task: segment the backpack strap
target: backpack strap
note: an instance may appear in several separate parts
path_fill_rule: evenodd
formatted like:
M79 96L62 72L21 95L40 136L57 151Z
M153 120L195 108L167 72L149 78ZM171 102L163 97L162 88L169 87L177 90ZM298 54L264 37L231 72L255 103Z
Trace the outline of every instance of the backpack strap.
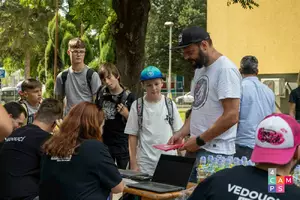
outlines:
M99 107L102 108L104 99L103 96L104 98L105 89L106 91L106 86L102 85L101 85L98 90L96 94L95 104Z
M29 113L27 105L23 100L19 100L18 102L22 107L23 105L24 110L25 109L27 117L26 117L24 125L25 124L29 124L33 122L33 119L30 115L29 117Z
M126 106L127 99L128 97L131 93L131 91L126 89L125 88L123 94L121 98L121 103L125 105Z
M138 124L139 132L143 131L142 130L143 118L143 102L144 104L143 99L143 97L139 98L137 100L136 106L138 118Z
M63 95L61 96L65 96L65 85L67 78L69 70L68 68L67 70L63 71L61 76L62 82L62 87Z
M92 77L95 71L93 69L89 68L88 68L86 76L87 83L91 93L93 96L92 85L91 87Z
M24 101L23 100L19 100L18 103L23 106L26 112L27 116L28 119L28 108Z
M95 71L93 69L89 68L88 69L86 74L86 78L88 86L92 95L93 95L92 87L91 85L92 77ZM67 70L63 71L62 74L61 79L62 77L62 83L63 93L65 96L65 85L67 78L69 70L68 68Z
M174 120L173 115L174 111L173 110L173 104L172 99L171 99L167 97L165 97L165 102L168 112L168 121L171 127L173 132L174 132L173 123Z

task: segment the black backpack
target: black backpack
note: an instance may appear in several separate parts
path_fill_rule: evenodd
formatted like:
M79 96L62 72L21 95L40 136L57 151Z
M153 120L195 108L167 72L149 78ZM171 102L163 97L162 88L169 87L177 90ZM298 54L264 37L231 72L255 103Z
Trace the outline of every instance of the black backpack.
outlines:
M92 76L95 71L93 69L89 68L88 69L88 70L86 74L86 78L88 85L88 86L90 90L91 94L93 94L91 85L92 77ZM69 70L68 68L67 70L63 71L61 76L62 80L63 95L64 94L65 96L65 85L67 78Z
M165 103L168 113L167 118L168 122L171 127L173 132L174 132L173 121L174 123L174 111L172 99L169 99L171 98L165 96L164 99L165 99ZM138 120L139 133L140 132L142 131L143 117L143 112L144 102L143 97L137 99L136 105Z

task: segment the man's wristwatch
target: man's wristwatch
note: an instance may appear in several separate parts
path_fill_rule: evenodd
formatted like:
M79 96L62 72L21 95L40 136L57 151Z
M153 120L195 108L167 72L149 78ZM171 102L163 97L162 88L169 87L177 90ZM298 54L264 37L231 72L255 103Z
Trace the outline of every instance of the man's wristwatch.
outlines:
M204 140L199 136L196 138L196 143L198 146L202 146L206 144Z

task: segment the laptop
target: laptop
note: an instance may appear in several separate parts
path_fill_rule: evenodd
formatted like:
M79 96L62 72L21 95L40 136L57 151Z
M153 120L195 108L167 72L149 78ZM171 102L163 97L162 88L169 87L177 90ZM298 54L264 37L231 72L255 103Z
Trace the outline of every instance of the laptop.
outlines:
M132 184L127 184L128 187L134 188L151 191L158 193L164 193L176 191L185 190L196 159L195 158L191 158L162 154L160 158L151 181L144 181Z
M121 174L122 178L133 178L137 176L145 176L145 177L149 176L148 174L135 171L131 170L118 169L119 173Z

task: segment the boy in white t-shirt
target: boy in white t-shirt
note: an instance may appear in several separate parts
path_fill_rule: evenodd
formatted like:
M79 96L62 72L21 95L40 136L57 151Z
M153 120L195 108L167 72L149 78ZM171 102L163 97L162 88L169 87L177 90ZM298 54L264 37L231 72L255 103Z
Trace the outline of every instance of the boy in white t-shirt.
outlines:
M183 124L175 103L161 94L161 89L163 85L163 76L160 70L153 66L149 66L141 72L140 78L142 85L146 92L145 96L133 102L126 125L125 133L129 135L130 169L147 173L151 175L153 174L162 151L155 149L152 145L161 144L167 144L168 140L173 134L181 128ZM176 151L168 151L166 154L176 155Z

